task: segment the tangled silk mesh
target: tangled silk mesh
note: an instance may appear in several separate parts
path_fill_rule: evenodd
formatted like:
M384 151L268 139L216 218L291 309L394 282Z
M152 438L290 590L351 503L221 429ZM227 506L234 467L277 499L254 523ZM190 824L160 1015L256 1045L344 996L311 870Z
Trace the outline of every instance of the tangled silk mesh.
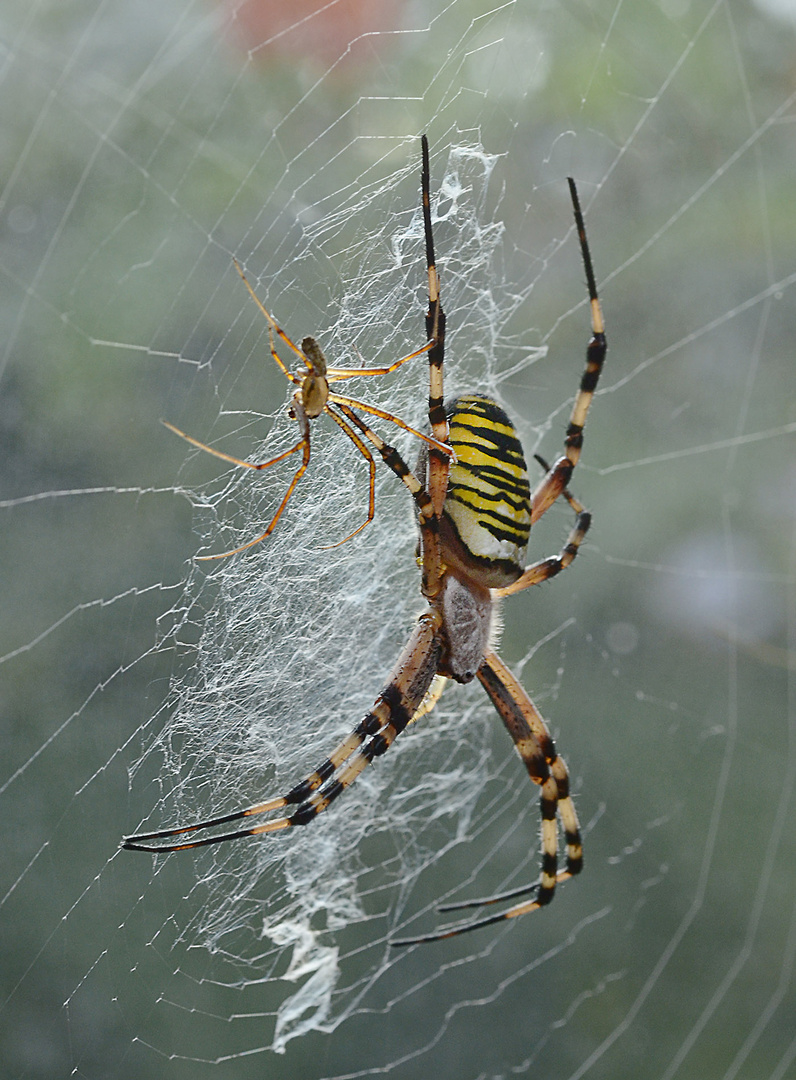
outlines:
M0 1047L9 1076L185 1080L260 1080L264 1076L470 1080L536 1075L562 1080L790 1079L794 1069L796 759L793 660L796 650L793 125L794 16L790 0L590 0L584 5L467 0L359 5L348 0L128 0L124 2L2 4L3 180L0 186L0 366L3 802ZM567 762L585 836L585 871L542 913L421 948L391 949L389 940L433 931L459 916L437 911L438 901L467 901L538 877L539 798L482 690L455 686L309 828L155 858L118 849L122 834L183 824L278 794L313 770L374 701L421 607L410 496L379 461L376 521L347 545L322 551L365 520L367 464L327 418L314 423L312 464L271 539L225 562L195 563L192 555L225 551L263 531L293 476L293 459L255 475L192 448L157 423L160 417L232 456L267 458L294 444L297 426L285 414L291 388L268 355L267 325L234 270L233 256L293 340L315 334L334 365L383 364L423 346L426 280L419 210L419 132L430 137L437 251L448 318L447 394L485 390L507 406L529 455L559 452L588 337L588 307L564 177L577 178L606 318L609 352L572 491L594 514L594 526L571 571L506 603L500 654L539 706ZM422 355L392 374L343 388L422 427L429 380ZM556 553L572 521L565 504L534 525L529 560ZM412 464L417 440L374 420Z
M246 553L191 568L182 598L162 619L162 649L176 647L182 658L166 704L147 727L142 755L131 776L154 775L161 790L143 827L156 828L208 818L286 791L316 766L370 707L422 607L415 556L416 537L409 494L379 460L375 520L352 541L332 547L366 517L367 469L364 459L327 418L312 425L312 461L272 535ZM447 692L433 714L410 730L309 828L172 855L196 864L195 917L179 931L182 941L223 953L252 979L277 970L298 986L278 1008L274 1048L311 1027L331 1029L352 1010L393 955L388 944L422 868L471 832L471 813L484 783L491 716L473 703L482 696L459 687ZM422 346L427 293L417 161L357 193L336 214L324 215L306 227L304 254L343 249L339 275L345 286L325 327L280 325L295 342L309 332L318 337L330 363L348 367L383 364ZM495 357L507 344L503 328L522 295L502 288L500 256L502 233L489 187L495 159L472 144L452 147L446 163L434 160L433 205L438 264L449 323L447 393L467 388L497 394ZM263 532L286 488L299 456L260 472L231 468L193 498L200 554L232 549ZM429 386L425 354L393 374L345 383L341 391L389 410L422 430ZM296 441L296 424L281 406L266 440L253 448L249 461L266 461ZM413 463L419 440L374 417L372 424ZM257 349L269 365L267 323L251 304ZM369 202L385 208L378 234L357 228ZM272 314L282 320L248 265L247 276ZM342 964L340 950L357 950L356 963ZM293 370L296 358L280 343L280 352Z

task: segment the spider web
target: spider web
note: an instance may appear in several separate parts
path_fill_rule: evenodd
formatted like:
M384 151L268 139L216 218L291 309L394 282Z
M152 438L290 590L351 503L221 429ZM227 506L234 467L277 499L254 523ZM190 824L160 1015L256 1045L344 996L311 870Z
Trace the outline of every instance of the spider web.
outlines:
M203 3L7 3L3 9L2 368L3 721L2 1054L8 1076L110 1077L389 1076L491 1077L794 1077L794 631L794 461L793 12L785 2L518 3L344 4ZM436 906L533 881L538 867L538 799L480 687L455 687L309 829L155 859L118 850L120 835L222 813L284 790L312 770L371 705L421 609L409 497L384 467L377 471L377 518L350 543L324 550L365 520L367 466L331 423L314 423L312 464L272 537L241 557L197 564L194 555L227 550L261 533L291 480L291 460L253 477L189 446L157 423L160 416L227 453L263 461L295 442L286 382L269 357L267 328L233 268L233 255L288 335L316 335L333 365L382 364L422 346L426 288L419 194L419 132L430 134L436 246L448 323L446 390L491 393L516 419L527 453L557 454L588 341L588 307L564 177L578 179L606 318L610 353L572 489L596 516L588 542L568 573L505 604L501 652L541 708L568 763L585 836L585 870L543 913L427 947L395 950L389 939L433 930L445 919ZM352 394L422 427L428 368L422 356L389 376L345 385ZM529 559L556 552L571 522L564 506L535 528ZM374 423L412 462L415 439Z

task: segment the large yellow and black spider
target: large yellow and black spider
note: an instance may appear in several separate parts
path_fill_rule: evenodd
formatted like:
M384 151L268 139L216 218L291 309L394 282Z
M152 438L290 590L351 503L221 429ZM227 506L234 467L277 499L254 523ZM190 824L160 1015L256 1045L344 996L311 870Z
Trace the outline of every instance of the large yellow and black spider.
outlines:
M568 773L542 717L522 686L493 651L491 640L496 600L552 578L574 561L592 518L567 488L581 452L584 425L606 354L604 326L577 190L571 178L569 185L587 281L592 329L583 373L566 432L564 453L549 467L538 457L545 474L531 493L522 447L504 410L490 398L471 394L443 403L445 328L432 236L428 144L422 137L422 204L428 273L429 305L426 320L430 377L429 422L435 442L424 447L415 473L348 405L340 405L349 421L361 432L410 491L415 504L420 536L421 589L428 604L372 709L318 768L284 795L206 821L124 838L124 848L156 852L181 850L308 824L340 795L375 758L386 752L408 723L432 709L445 679L466 683L477 677L496 708L532 781L541 787L542 867L538 883L498 896L444 907L448 910L524 898L497 913L419 937L392 942L404 945L438 940L530 912L551 902L556 886L581 871L582 847L577 815L570 795ZM523 566L530 528L560 497L565 499L577 516L566 543L557 555ZM192 834L287 808L295 807L292 813L258 824L193 839ZM566 867L558 870L558 818L565 836Z

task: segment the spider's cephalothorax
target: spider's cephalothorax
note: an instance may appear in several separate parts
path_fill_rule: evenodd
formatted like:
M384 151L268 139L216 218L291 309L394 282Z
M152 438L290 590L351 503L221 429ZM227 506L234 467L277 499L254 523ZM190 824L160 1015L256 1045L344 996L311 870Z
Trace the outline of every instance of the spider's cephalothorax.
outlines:
M445 906L445 910L517 900L501 912L393 944L434 941L529 912L550 903L557 885L582 870L581 837L566 770L542 717L521 685L492 649L491 636L494 601L550 579L572 563L591 523L590 515L567 489L582 448L583 429L606 353L604 326L575 181L569 187L587 280L592 331L584 370L567 427L564 453L550 466L537 456L544 475L531 492L522 447L503 408L486 396L468 395L443 404L445 318L440 301L431 222L428 144L423 136L422 205L430 302L426 316L429 368L429 422L433 438L428 438L414 473L395 450L373 432L347 401L339 407L351 426L358 429L407 488L414 501L420 536L421 590L428 603L375 704L345 740L313 772L283 796L195 824L127 837L122 844L129 849L160 852L196 847L308 824L337 798L377 756L385 753L408 724L431 711L447 678L465 683L477 677L497 710L532 781L541 788L542 868L539 882L507 894ZM575 521L561 552L525 566L524 561L531 526L560 498L575 512ZM293 811L256 825L244 825L245 819L289 808ZM566 867L558 870L558 820L565 835ZM243 828L213 832L231 822L242 822Z

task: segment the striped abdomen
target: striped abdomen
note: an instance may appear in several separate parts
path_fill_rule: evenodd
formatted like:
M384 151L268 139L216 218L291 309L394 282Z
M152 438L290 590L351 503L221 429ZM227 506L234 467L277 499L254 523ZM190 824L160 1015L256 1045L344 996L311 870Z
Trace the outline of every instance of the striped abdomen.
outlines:
M450 429L449 440L456 454L456 462L451 466L444 508L443 543L446 547L445 562L454 565L459 564L482 585L492 588L508 585L519 577L523 569L531 522L530 489L523 450L509 417L493 400L479 395L468 395L455 399L446 406Z

